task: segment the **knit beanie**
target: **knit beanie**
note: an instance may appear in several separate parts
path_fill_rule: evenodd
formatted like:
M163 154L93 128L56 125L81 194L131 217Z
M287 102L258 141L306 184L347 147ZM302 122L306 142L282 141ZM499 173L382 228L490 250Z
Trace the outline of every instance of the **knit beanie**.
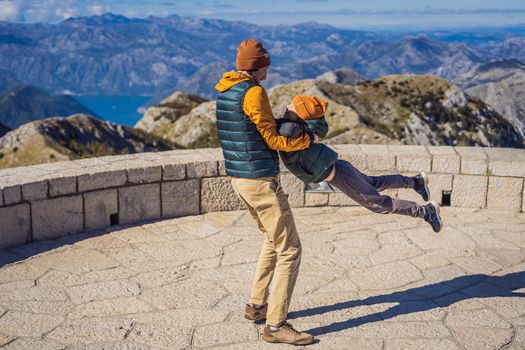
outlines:
M251 71L259 69L270 65L270 58L268 53L263 47L262 45L263 44L252 38L244 41L240 44L238 48L238 52L236 60L236 69L238 70Z
M313 96L298 95L293 98L293 103L296 110L296 114L302 119L307 120L315 119L319 119L323 116L326 111L328 106L328 102L321 98Z

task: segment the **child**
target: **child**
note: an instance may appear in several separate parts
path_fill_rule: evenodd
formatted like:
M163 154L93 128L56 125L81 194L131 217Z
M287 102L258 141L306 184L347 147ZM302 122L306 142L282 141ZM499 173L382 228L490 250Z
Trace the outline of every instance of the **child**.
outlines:
M424 172L414 177L395 175L369 176L362 173L349 162L339 159L337 153L326 145L318 143L313 143L307 149L291 152L279 152L282 160L285 165L291 172L305 183L320 182L325 180L331 185L336 187L359 204L375 212L384 214L393 213L421 218L430 224L435 232L439 232L443 226L441 218L439 205L434 201L422 206L414 202L392 198L386 195L381 195L379 191L394 188L412 188L422 196L425 201L429 201L428 178ZM295 96L292 103L288 105L283 119L277 120L277 127L280 134L289 137L298 137L305 131L324 137L328 131L328 125L324 118L324 114L327 109L328 102L320 98L309 96Z

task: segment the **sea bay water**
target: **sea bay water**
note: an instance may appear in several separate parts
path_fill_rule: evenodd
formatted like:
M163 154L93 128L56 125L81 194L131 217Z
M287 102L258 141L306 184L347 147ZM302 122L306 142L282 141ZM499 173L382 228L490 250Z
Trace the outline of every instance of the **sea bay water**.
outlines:
M102 119L121 124L133 127L140 118L142 118L144 111L144 106L151 100L152 96L146 96L142 95L134 96L94 96L78 95L73 97L97 114Z

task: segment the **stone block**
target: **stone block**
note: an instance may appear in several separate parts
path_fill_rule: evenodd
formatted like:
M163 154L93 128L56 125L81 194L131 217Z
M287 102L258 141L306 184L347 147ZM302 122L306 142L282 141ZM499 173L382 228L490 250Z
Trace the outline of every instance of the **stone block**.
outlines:
M165 181L181 180L185 178L186 176L186 168L185 164L167 164L163 166L163 171L162 180Z
M203 161L191 162L186 164L186 169L188 178L197 178L210 177L214 177L218 175L218 161L211 161L207 160Z
M343 145L336 145L331 147L338 153L340 159L342 159L351 162L353 166L357 168L362 171L367 170L367 156L361 149L359 145L349 144L345 144Z
M3 191L4 205L7 205L21 202L22 198L21 191L21 186L19 185L14 185L12 186L8 186L3 188Z
M523 183L523 179L519 178L501 177L497 177L489 176L487 202L487 209L507 210L517 212L521 210L522 203Z
M336 192L334 193L330 193L329 196L329 200L328 205L333 206L356 206L360 205L345 194L341 192Z
M69 194L76 193L77 187L77 180L76 176L69 176L65 177L61 177L52 179L49 179L49 197L55 197Z
M502 176L525 177L525 150L508 148L486 148L484 150L488 157L488 167L489 175Z
M42 181L34 182L21 185L22 192L22 196L23 200L28 201L32 201L39 200L47 198L48 190L48 182L46 180Z
M199 180L194 179L188 180L168 182L164 182L161 184L162 190L162 217L178 217L190 215L196 215L200 213L200 187Z
M201 180L201 213L205 213L215 211L227 211L242 209L244 206L232 187L231 182L227 177L215 177L213 178L206 178Z
M118 199L117 188L84 193L85 219L85 230L93 230L102 229L111 226L110 216L113 214L118 214Z
M90 174L85 174L78 176L78 191L82 192L99 189L122 186L126 183L126 170L118 170L116 171L107 171L97 172Z
M443 191L451 192L452 190L453 174L428 174L429 180L429 186L430 196L431 200L435 200L437 202L441 205L443 202Z
M522 206L522 210L520 211L525 212L525 181L524 179L523 189L523 193Z
M320 206L324 206L328 205L329 201L329 194L327 193L312 193L306 192L305 195L305 206L310 207Z
M483 208L486 204L488 180L488 176L459 175L455 175L453 181L453 188L451 196L451 205L455 207L460 207Z
M488 167L488 160L486 155L482 148L478 147L455 147L456 151L460 157L460 164L461 162L460 170L461 174L480 175L486 175Z
M226 161L222 160L218 162L218 170L219 176L225 176L227 175L225 166L225 162Z
M53 238L83 231L83 205L82 196L76 194L75 196L52 198L31 203L32 215L33 239L37 240Z
M149 220L160 218L161 214L160 189L160 184L145 184L126 187L122 187L118 189L119 193L119 223L122 224L134 223Z
M288 200L291 207L304 207L305 203L305 183L293 175L289 174L280 174L280 182L284 192L285 192L288 197Z
M416 172L418 173L423 171L430 172L431 170L431 157L424 146L402 145L388 145L390 152L396 156L396 167L399 172Z
M0 207L4 205L3 196L3 191L4 190L0 189Z
M395 169L395 155L391 154L389 149L387 145L360 145L361 151L366 154L367 160L367 169L371 171L390 171Z
M162 177L162 167L159 165L155 166L147 166L128 168L127 171L128 181L129 183L138 184L157 182L160 182Z
M432 163L431 170L433 173L460 174L460 166L461 160L459 156L456 152L453 147L447 146L427 146L427 150L432 156Z
M30 205L25 203L9 207L0 208L0 250L12 246L22 245L30 240Z

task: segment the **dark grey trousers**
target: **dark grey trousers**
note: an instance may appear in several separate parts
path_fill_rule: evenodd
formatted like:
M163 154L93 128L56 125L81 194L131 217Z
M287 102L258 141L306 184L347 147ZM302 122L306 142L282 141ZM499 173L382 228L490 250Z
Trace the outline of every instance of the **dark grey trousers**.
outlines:
M389 196L381 194L378 192L386 189L403 188L414 188L414 181L412 177L397 175L369 176L361 172L353 166L350 162L338 159L335 164L335 176L329 183L339 189L348 196L361 205L374 212L384 214L393 213L415 217L424 218L425 214L425 208L415 202L393 198Z

